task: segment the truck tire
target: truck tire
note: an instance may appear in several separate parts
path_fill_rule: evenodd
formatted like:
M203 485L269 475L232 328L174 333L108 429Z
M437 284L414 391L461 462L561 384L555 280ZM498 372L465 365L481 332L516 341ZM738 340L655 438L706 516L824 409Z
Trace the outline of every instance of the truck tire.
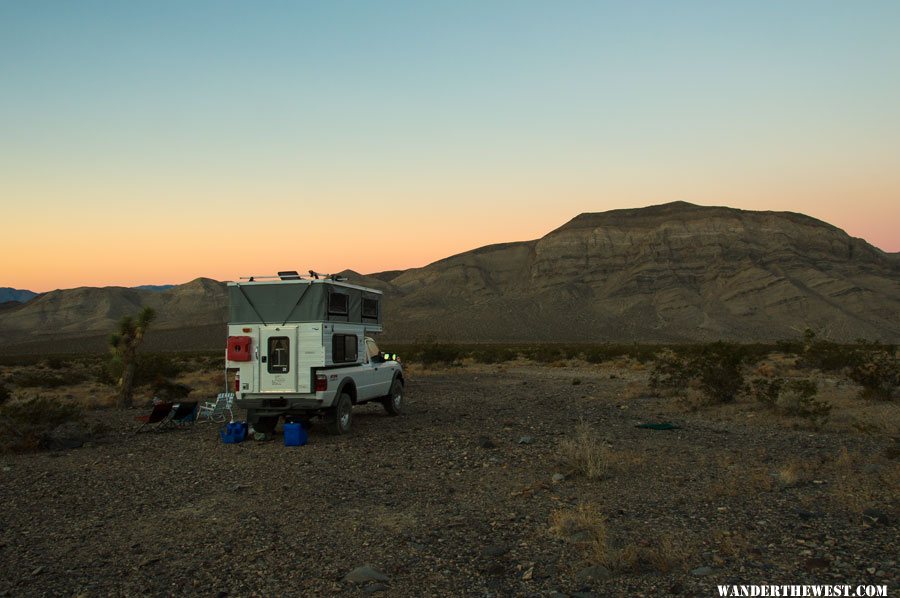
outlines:
M392 384L389 396L382 399L382 404L389 415L396 416L403 414L404 402L403 404L404 396L404 386L401 380L395 379Z
M346 434L350 431L352 420L352 400L349 394L341 393L333 407L329 409L326 419L326 427L329 433L335 435L341 435Z

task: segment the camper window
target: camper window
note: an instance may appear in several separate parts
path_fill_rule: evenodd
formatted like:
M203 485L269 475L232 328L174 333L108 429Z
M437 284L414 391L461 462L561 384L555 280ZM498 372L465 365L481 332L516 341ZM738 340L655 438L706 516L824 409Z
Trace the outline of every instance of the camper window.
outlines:
M377 319L378 315L378 300L374 299L362 298L362 317L367 318Z
M335 334L332 338L332 362L337 363L356 362L358 357L358 339L356 335Z
M347 294L332 292L329 296L328 310L330 314L347 315L349 311L349 297Z
M268 373L289 373L289 339L286 337L270 337L268 340Z

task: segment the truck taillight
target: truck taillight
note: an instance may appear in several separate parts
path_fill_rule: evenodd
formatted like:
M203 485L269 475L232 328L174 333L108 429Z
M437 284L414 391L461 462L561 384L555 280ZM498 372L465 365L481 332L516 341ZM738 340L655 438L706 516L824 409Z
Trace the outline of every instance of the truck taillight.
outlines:
M315 392L327 391L328 384L327 377L322 374L317 374L315 382Z
M236 393L240 391L240 374L239 372L235 374L234 383L234 390Z

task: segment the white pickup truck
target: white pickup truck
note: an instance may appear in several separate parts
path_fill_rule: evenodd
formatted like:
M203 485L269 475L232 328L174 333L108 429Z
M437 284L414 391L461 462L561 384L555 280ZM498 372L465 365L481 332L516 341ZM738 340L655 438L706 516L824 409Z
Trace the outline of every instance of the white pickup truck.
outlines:
M251 277L242 282L229 283L229 315L226 368L233 373L237 407L246 409L249 423L257 434L271 435L281 417L302 420L323 415L329 432L345 435L351 429L353 405L379 401L390 415L400 415L403 409L404 377L402 368L396 357L382 353L368 333L381 331L381 291L353 285L334 278L305 278L289 271L276 277Z

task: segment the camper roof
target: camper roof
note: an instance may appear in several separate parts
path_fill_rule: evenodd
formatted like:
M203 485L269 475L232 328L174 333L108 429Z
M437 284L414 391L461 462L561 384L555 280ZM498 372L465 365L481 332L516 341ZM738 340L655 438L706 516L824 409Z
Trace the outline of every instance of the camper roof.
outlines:
M273 277L257 277L253 276L239 281L227 282L227 286L252 286L275 285L300 284L325 284L355 289L381 295L384 293L380 290L353 284L341 280L325 279L309 279L305 278L289 279L279 279L277 276Z
M298 276L289 278L251 277L245 281L228 283L229 309L229 323L276 323L330 321L366 324L380 329L382 318L381 301L382 291L331 279L307 279Z

